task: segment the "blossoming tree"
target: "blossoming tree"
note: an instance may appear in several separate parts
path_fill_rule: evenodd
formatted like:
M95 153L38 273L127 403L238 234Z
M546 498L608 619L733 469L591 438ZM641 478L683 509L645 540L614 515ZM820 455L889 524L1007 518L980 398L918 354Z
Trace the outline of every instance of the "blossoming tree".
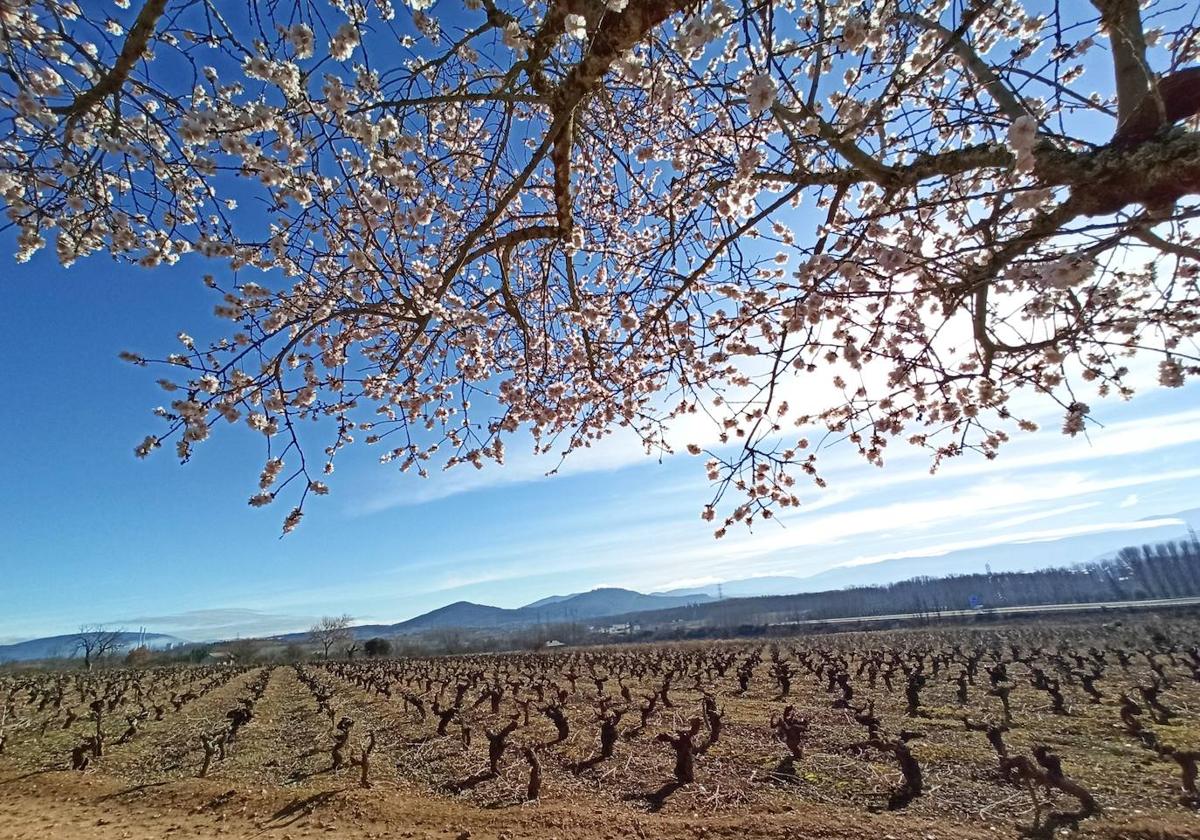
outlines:
M991 458L1014 429L1034 426L1010 406L1021 390L1060 404L1068 435L1086 427L1086 390L1127 394L1129 357L1156 352L1162 385L1178 386L1197 368L1200 160L1200 39L1193 11L1157 0L880 0L876 2L681 0L443 0L246 3L186 0L9 1L0 8L0 190L21 261L51 243L63 265L99 251L152 268L196 253L222 266L209 277L224 333L154 360L127 353L132 363L165 365L163 428L136 448L141 456L169 442L183 461L222 424L242 424L265 438L266 460L253 506L289 496L285 530L295 528L309 493L324 494L338 452L360 441L406 469L501 460L514 435L530 435L537 450L567 453L626 426L652 450L671 448L673 420L708 413L722 431L707 466L716 490L703 518L750 523L798 502L797 479L820 481L811 434L845 438L874 464L896 438L927 448L935 462L973 450ZM314 460L309 428L326 431Z

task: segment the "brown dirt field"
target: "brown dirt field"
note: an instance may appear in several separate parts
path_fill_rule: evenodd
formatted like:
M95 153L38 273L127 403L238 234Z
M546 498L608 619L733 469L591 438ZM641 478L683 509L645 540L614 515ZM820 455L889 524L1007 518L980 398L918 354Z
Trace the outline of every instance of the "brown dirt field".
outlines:
M479 840L616 840L620 838L704 839L709 838L828 838L832 840L949 840L1014 836L1008 820L965 822L923 818L901 813L865 813L858 809L800 803L794 812L765 815L705 816L702 820L691 814L632 814L544 801L503 809L489 809L443 799L411 795L395 790L363 790L356 787L331 786L278 789L232 786L211 780L190 779L135 786L116 779L58 771L0 777L0 840L147 840L151 838L239 839L374 838L471 838ZM1200 839L1200 819L1126 815L1085 831L1081 836L1137 840Z
M52 718L55 726L13 729L7 752L0 756L0 838L73 838L231 837L462 838L588 840L627 838L843 838L850 840L1007 838L1032 835L1034 804L1028 790L1002 780L983 734L966 732L960 717L996 720L1000 703L987 695L984 671L963 705L954 697L957 668L944 665L921 692L922 716L906 717L902 674L891 690L854 675L855 705L872 699L887 733L916 728L922 735L909 743L923 770L925 792L900 811L882 810L901 778L892 759L853 747L865 734L844 709L834 709L824 680L797 667L791 696L781 701L765 659L745 694L736 693L735 667L721 678L680 677L670 691L674 708L660 710L645 731L636 731L636 710L626 716L613 758L587 765L596 751L595 688L584 675L566 706L572 730L567 742L541 749L544 782L541 800L523 803L528 768L515 746L550 742L554 729L537 711L513 736L498 777L479 778L488 761L484 728L497 728L518 710L510 695L498 715L473 704L478 686L466 698L461 719L473 730L470 746L464 746L459 721L438 738L432 717L421 722L395 692L390 698L367 688L361 678L382 674L395 681L410 665L379 660L340 666L307 665L304 672L333 691L332 712L320 710L295 667L273 667L253 715L225 760L214 763L207 779L196 778L202 756L198 734L224 722L225 714L265 672L259 667L231 676L161 721L149 720L129 743L115 743L125 723L119 709L105 718L106 748L85 774L66 770L69 749L91 730L86 719L61 727L62 711L14 707L29 722ZM1063 682L1070 715L1053 715L1044 692L1030 686L1028 665L1009 661L1013 725L1006 738L1011 753L1028 755L1035 744L1049 745L1061 758L1064 772L1094 793L1103 810L1070 830L1070 837L1133 840L1200 839L1200 815L1180 802L1179 768L1120 729L1118 695L1151 681L1150 662L1164 667L1167 655L1151 653L1129 667L1107 666L1101 703L1091 703L1078 684ZM696 781L657 801L652 795L671 780L672 755L653 735L683 726L700 708L702 681L725 712L722 738L696 761ZM1144 720L1164 742L1181 749L1200 750L1200 682L1187 665L1198 627L1191 625L1165 673L1172 678L1162 697L1175 716L1164 725ZM977 638L955 631L779 640L784 651L824 650L855 662L863 649L944 650ZM369 789L359 788L357 768L330 769L333 722L345 716L355 720L351 754L369 730L378 733ZM513 677L541 667L563 686L567 659L485 657L438 660L415 666L449 674L506 669ZM1080 653L1092 643L1135 652L1149 649L1142 634L1044 629L1015 636L1027 647L1048 640ZM812 721L804 757L790 774L779 772L784 751L767 723L787 702ZM702 662L712 644L597 649L580 655L609 668L646 656ZM658 677L650 673L624 677L636 701L653 690ZM735 642L722 648L742 657L769 649L759 642ZM1040 804L1071 811L1070 797L1041 795ZM995 637L978 637L979 643L1003 646ZM610 678L604 693L616 695L616 678ZM134 673L123 686L150 680Z

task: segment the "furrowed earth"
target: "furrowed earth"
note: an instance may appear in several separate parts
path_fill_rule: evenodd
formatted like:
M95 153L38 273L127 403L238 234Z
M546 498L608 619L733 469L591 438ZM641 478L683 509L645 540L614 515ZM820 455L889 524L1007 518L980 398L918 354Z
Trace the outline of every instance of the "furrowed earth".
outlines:
M743 641L642 645L480 656L82 672L9 672L1 676L0 838L311 837L512 838L962 838L967 837L1200 838L1200 820L1186 774L1200 756L1200 624L1190 619L1145 617L1109 623L930 629ZM601 747L603 718L616 725L609 756ZM684 752L695 766L692 781L679 778L677 761ZM540 768L540 791L530 800L531 756ZM565 739L552 718L558 710L566 721Z

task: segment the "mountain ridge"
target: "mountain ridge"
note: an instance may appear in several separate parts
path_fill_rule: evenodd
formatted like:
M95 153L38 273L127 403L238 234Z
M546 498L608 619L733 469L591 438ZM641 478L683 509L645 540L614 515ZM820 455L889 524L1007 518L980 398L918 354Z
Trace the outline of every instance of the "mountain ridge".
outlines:
M616 587L603 587L567 596L550 596L518 608L503 608L461 600L394 624L357 625L349 628L355 639L361 640L377 636L403 636L447 629L483 630L494 629L510 629L541 624L567 623L619 614L630 614L709 602L715 599L705 595L672 596L651 595ZM307 638L308 634L301 632L271 637L283 641L297 641Z
M461 601L431 611L391 626L393 634L404 635L444 628L483 629L567 622L689 605L714 600L708 595L651 595L616 587L604 587L568 596L553 596L516 609L507 609Z

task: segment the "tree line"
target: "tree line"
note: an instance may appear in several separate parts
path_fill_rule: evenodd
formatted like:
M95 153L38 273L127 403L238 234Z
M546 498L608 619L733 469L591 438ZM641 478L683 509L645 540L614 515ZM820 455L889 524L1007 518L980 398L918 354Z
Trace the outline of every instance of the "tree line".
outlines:
M894 583L792 595L737 599L637 614L636 621L647 631L677 623L736 630L783 622L903 614L934 615L950 611L1059 604L1076 604L1200 596L1200 541L1193 532L1188 539L1121 548L1113 557L1082 564L1029 571L990 572L939 577L922 576Z

